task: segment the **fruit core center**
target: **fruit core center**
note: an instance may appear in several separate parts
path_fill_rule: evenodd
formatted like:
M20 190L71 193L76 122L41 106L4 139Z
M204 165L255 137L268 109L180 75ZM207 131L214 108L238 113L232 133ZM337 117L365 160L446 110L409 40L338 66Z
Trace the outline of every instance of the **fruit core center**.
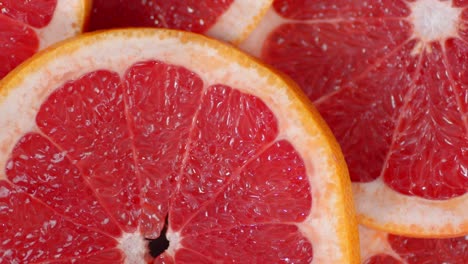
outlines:
M460 23L460 19L462 10L461 8L453 7L451 0L446 1L440 0L419 0L410 4L412 12L410 19L413 23L415 36L425 42L438 41L444 40L451 37L456 37L458 34L458 27Z
M141 234L137 233L125 233L120 240L120 244L119 247L126 257L125 263L146 263L146 260L148 257L147 253L148 243Z

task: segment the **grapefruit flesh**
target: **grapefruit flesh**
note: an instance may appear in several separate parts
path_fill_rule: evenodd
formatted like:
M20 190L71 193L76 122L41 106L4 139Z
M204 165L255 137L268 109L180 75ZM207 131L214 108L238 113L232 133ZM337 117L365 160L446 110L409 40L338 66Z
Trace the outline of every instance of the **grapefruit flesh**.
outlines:
M5 231L1 234L0 263L33 263L49 261L59 263L95 261L101 263L194 263L235 262L270 263L280 261L299 263L316 263L328 258L330 250L336 250L335 258L356 264L358 259L351 246L353 221L349 208L352 200L343 200L346 189L336 194L333 188L346 181L346 173L332 171L333 185L328 187L328 179L318 177L330 170L327 151L319 148L320 164L304 157L316 151L297 143L309 138L293 136L287 133L301 133L301 128L288 121L269 106L271 93L253 92L245 88L252 80L233 76L244 66L226 67L223 63L234 63L228 59L211 58L213 65L203 66L207 60L203 57L219 51L232 60L241 53L230 55L235 50L217 46L200 37L186 33L147 30L139 32L125 31L83 37L51 52L50 58L39 58L24 67L23 72L32 71L30 78L50 78L42 88L21 83L17 89L12 86L22 81L14 76L8 78L3 91L12 94L30 89L37 94L30 109L14 103L25 116L20 123L14 124L6 116L0 121L17 128L1 135L2 149L7 151L0 159L4 166L0 173L0 219ZM164 235L170 243L161 254L152 254L149 241ZM103 53L96 59L93 51L105 50L112 54L127 54L120 59ZM312 189L316 181L325 181L326 189ZM6 95L3 108L17 99L12 95ZM349 222L343 223L324 222L332 216ZM201 57L185 63L185 58L195 54ZM340 214L332 205L336 202L343 206ZM49 74L55 70L68 72L58 74L54 77ZM263 82L256 72L245 71ZM161 49L146 49L158 43ZM317 117L306 114L309 123ZM314 140L326 142L319 134ZM219 67L222 78L214 74ZM181 58L180 65L173 62ZM38 105L37 112L30 112ZM334 198L329 201L322 196Z
M468 188L468 159L464 151L468 146L468 132L466 91L468 83L464 73L468 67L468 62L465 55L468 45L466 22L468 15L467 3L463 1L306 1L276 0L261 24L241 47L291 76L301 87L316 106L332 129L343 149L354 185L359 214L365 218L368 224L388 228L397 233L417 232L421 235L467 233L468 213L462 208L468 206L467 192ZM433 205L443 211L452 211L451 219L444 219L438 222L418 224L414 212L408 217L385 218L384 215L403 215L419 206L424 213ZM423 229L416 231L410 231L411 220ZM377 193L381 193L382 199L374 199Z
M118 27L139 27L152 26L179 29L196 32L203 32L209 29L215 23L217 18L226 11L235 0L220 0L198 1L191 0L185 1L156 1L152 0L146 1L133 0L129 1L123 0L94 0L92 14L90 22L90 30L104 29Z
M90 30L129 27L152 27L178 29L188 31L205 34L228 42L237 43L244 39L254 28L271 4L273 0L260 0L256 1L240 0L212 0L204 1L190 0L176 1L172 0L160 1L150 0L146 1L134 0L94 0L90 22Z
M84 0L75 0L71 1L55 0L21 1L11 0L0 0L0 48L0 79L25 60L30 57L39 50L51 44L72 36L80 32L84 22L88 2Z
M15 241L21 241L27 252L19 252L11 260L32 261L45 260L33 258L45 245L29 243L44 237L35 235L40 230L49 228L58 232L69 229L78 235L81 226L90 224L98 231L90 253L116 246L115 238L123 232L134 233L139 229L145 238L155 238L162 231L165 216L169 214L170 230L184 238L179 242L186 248L177 252L175 259L191 259L193 255L202 255L204 259L242 261L244 254L265 253L276 247L279 255L267 254L257 261L268 261L284 258L309 263L312 259L312 246L293 223L304 221L311 208L310 186L305 173L304 163L287 141L275 140L278 134L277 125L273 115L258 98L248 96L226 86L212 86L202 93L203 83L199 76L183 68L154 61L140 62L129 70L122 81L117 74L107 71L93 72L58 89L42 105L36 120L40 132L26 135L15 148L6 170L7 177L15 186L4 186L10 193L19 188L18 193L8 197L21 203L32 198L24 193L33 194L38 201L21 213L43 211L51 215L56 214L61 216L48 221L58 221L59 225L46 225L43 218L35 218L31 224L42 223L36 230L21 232L21 221L11 228L11 237L20 232ZM90 234L85 231L60 255L71 258L78 248L85 248L78 240ZM24 258L29 250L33 250L30 259ZM278 236L285 238L277 241Z
M0 67L0 78L2 78L23 61L33 55L37 50L39 45L39 41L34 31L22 23L5 16L0 16L0 31L2 34L2 38L0 38L0 45L6 48L2 48L0 54L0 60L2 63Z
M364 227L360 227L361 243L362 263L367 264L407 264L430 263L444 263L463 264L468 261L468 238L465 236L452 238L438 239L428 239L399 236L379 231L369 229Z
M53 14L57 4L57 0L26 1L2 0L0 3L1 10L1 14L13 18L18 21L22 22L28 25L39 28L44 27L50 23Z

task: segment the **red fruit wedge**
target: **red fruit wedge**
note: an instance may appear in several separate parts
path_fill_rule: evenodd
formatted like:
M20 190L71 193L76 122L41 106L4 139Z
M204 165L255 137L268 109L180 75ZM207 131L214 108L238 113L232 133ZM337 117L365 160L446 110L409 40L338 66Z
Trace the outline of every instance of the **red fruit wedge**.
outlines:
M129 27L147 27L170 28L200 33L233 43L238 43L245 39L248 35L256 26L272 3L272 0L205 0L201 1L197 0L166 0L162 1L154 0L94 0L92 13L90 21L90 30Z
M38 51L58 41L77 35L82 31L90 6L90 1L86 0L37 0L31 1L9 0L0 0L0 79L10 72L15 67Z
M283 79L239 51L197 34L167 30L144 29L113 31L79 37L56 47L28 62L4 79L0 91L0 203L0 263L167 263L327 263L359 263L357 235L349 177L337 143L319 115L293 84Z
M355 195L358 214L363 223L394 233L421 236L454 236L468 233L468 98L468 81L466 71L468 67L468 14L467 1L411 0L364 1L354 0L306 1L276 0L261 24L248 40L242 44L243 48L291 76L309 96L331 127L342 147L349 167Z
M437 263L463 264L468 263L468 237L464 236L455 238L435 239L413 238L394 235L383 232L370 229L361 226L359 229L362 261L363 264L408 264Z

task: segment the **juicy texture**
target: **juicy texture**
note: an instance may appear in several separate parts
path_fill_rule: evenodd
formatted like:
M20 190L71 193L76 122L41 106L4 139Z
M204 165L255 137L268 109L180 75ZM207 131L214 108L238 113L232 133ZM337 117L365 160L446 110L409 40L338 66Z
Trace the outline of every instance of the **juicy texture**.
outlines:
M41 227L51 218L66 222L71 230L93 238L93 245L102 252L95 256L92 248L85 254L77 251L73 244L56 258L82 261L92 257L101 261L122 261L122 253L115 246L122 233L142 232L145 237L156 238L163 227L165 215L169 214L169 232L181 237L179 250L172 256L167 253L160 257L187 263L197 259L202 263L212 259L228 261L241 260L246 249L270 253L260 255L258 262L299 257L305 263L309 263L313 256L312 246L295 224L305 220L311 209L311 191L304 163L290 143L278 138L277 122L272 113L260 99L221 84L206 87L200 77L185 68L156 61L135 63L122 77L110 71L95 71L68 83L54 91L42 105L36 117L37 130L25 135L16 146L6 168L8 180L0 183L9 189L1 189L0 198L6 206L0 208L7 231L13 234L19 228L18 214L8 214L11 210L31 219L31 229L27 232L37 232L47 247L28 243L26 232L21 232L21 241L26 247L12 252L1 260L26 262L48 260L53 254L31 257L28 247L38 251L53 247L63 233L40 233ZM234 234L244 248L219 242L203 249L201 241L222 240ZM37 200L27 212L22 210L21 203L10 203L13 188L18 201ZM28 216L28 211L45 211L40 219ZM284 240L276 240L286 229L287 233ZM81 192L78 199L71 194L75 191ZM74 212L79 207L80 214Z
M22 23L0 14L0 47L2 47L0 50L0 79L6 75L14 68L26 59L32 56L37 50L39 46L39 41L34 31L30 28Z
M51 20L55 10L57 4L57 0L48 0L28 1L6 0L0 0L0 6L1 14L8 16L33 27L37 28L41 28L46 26Z
M173 1L158 1L150 0L146 1L136 0L94 0L92 14L90 22L90 30L123 27L140 27L144 26L149 27L172 28L195 32L202 33L209 29L216 21L219 16L227 10L234 0L219 0L199 1L195 0Z
M39 49L39 39L34 29L45 27L50 21L57 5L57 0L24 1L10 0L0 0L0 79L25 60L33 55Z
M369 182L381 177L387 185L400 193L435 200L449 199L466 194L468 187L468 160L464 154L468 140L466 89L467 81L464 73L468 65L462 54L466 53L468 37L465 25L468 12L465 1L451 1L453 8L462 8L457 35L450 38L425 42L415 36L411 18L411 5L404 1L361 1L339 0L326 2L278 0L274 2L274 9L279 17L280 25L268 35L260 55L262 59L286 73L296 80L322 114L332 129L341 145L350 169L351 179L356 182Z
M389 235L388 238L390 244L396 253L400 255L408 264L427 263L427 262L440 263L445 263L462 264L468 262L468 241L465 236L461 237L445 239L428 239L412 238L393 235Z
M380 17L384 16L393 17L399 17L408 15L409 11L405 2L406 1L396 0L361 1L349 0L315 1L310 0L275 0L273 6L278 13L287 18L300 20L313 19L345 18L366 17Z
M376 255L368 259L363 262L365 264L403 264L399 260L389 255L383 254L378 254L380 255Z
M2 241L0 263L31 263L57 259L68 260L74 259L79 260L85 259L89 256L94 255L106 254L109 248L116 247L118 242L111 239L100 231L74 223L74 222L58 214L43 202L20 190L5 181L0 181L0 202L2 206L0 210L0 220L2 224L2 237L6 239Z
M468 261L468 240L465 236L452 238L440 239L427 239L406 237L382 233L384 239L376 243L388 244L389 248L377 252L373 255L362 260L363 264L408 264L431 263L440 263L463 264ZM367 247L362 250L367 250L371 247L375 247L375 245L369 245L365 243L361 246Z

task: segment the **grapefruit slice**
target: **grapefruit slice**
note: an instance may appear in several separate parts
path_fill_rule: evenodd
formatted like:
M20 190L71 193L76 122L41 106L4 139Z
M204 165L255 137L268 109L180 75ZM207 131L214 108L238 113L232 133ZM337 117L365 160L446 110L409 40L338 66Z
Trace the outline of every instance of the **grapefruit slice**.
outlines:
M232 43L238 43L245 39L257 25L271 4L273 0L207 0L203 1L193 0L167 0L163 1L149 0L145 1L135 0L94 0L90 24L90 30L105 29L127 27L148 27L169 28L201 33Z
M415 1L299 1L277 0L255 32L242 44L243 48L281 70L296 80L327 121L342 147L350 171L358 214L362 223L396 234L418 236L454 236L468 233L468 156L466 152L468 145L468 80L464 73L468 66L468 59L465 55L468 48L468 1L419 0Z
M239 51L198 34L160 29L131 29L88 34L68 41L28 61L2 81L0 93L0 198L0 222L4 228L0 235L0 262L84 262L93 260L102 263L201 263L224 262L272 263L281 261L299 263L358 263L357 225L354 218L349 177L338 145L317 112L295 86Z
M409 264L432 263L464 264L468 262L468 236L464 236L452 238L437 239L421 238L413 238L394 235L360 226L359 228L362 260L362 264Z
M15 67L38 51L54 43L69 37L75 36L82 31L90 5L90 1L86 0L40 0L32 1L0 0L0 80Z

